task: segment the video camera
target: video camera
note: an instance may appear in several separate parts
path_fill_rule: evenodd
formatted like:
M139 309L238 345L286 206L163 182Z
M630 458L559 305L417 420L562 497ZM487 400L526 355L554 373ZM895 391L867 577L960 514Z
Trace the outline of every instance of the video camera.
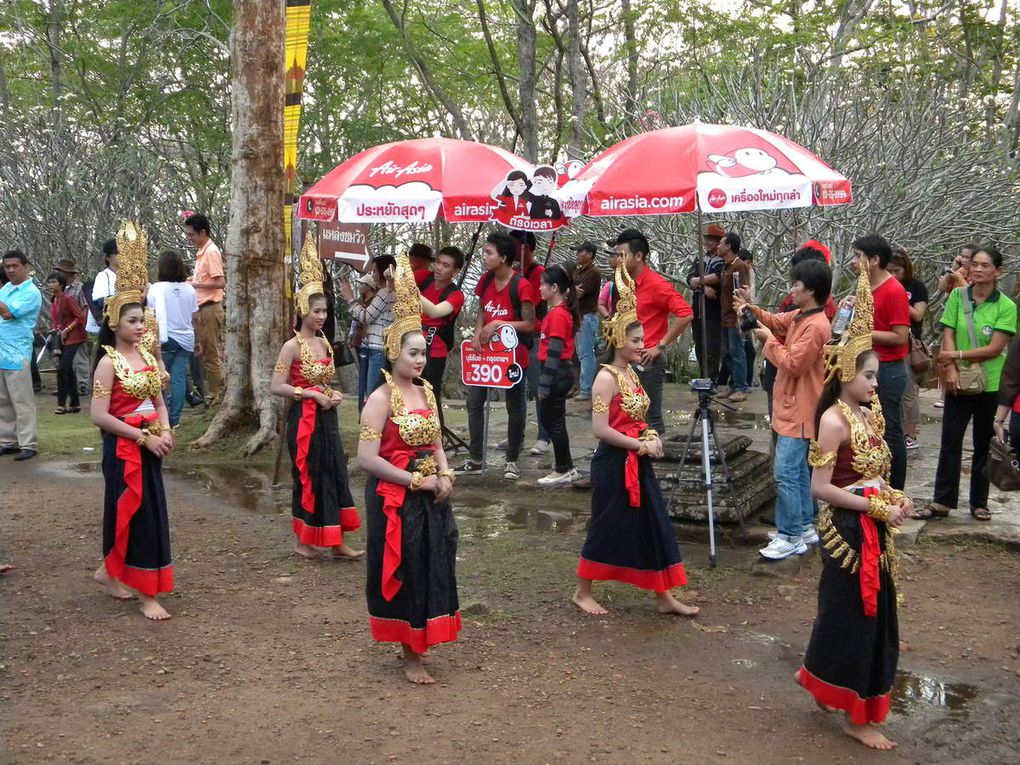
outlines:
M712 394L716 392L717 388L717 384L712 379L706 378L698 378L690 381L689 386L692 392Z

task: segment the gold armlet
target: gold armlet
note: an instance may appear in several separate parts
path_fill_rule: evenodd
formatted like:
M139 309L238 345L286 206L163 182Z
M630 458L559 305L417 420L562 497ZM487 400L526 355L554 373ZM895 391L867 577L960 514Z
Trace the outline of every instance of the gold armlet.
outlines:
M100 398L109 397L112 393L111 389L107 388L100 382L96 380L93 385L92 398Z
M877 521L886 522L891 515L889 505L885 502L881 496L875 495L869 496L870 509L867 515Z
M366 424L362 424L360 429L359 436L360 440L367 441L381 440L382 436L381 432Z
M289 368L281 361L277 361L273 369L274 373L286 374L289 372Z
M411 472L411 479L408 488L412 491L419 491L424 481L424 477L422 473L418 471Z
M604 414L609 412L609 404L602 399L600 395L596 395L592 402L592 411L597 414Z
M826 452L822 452L816 441L812 441L809 448L808 462L811 467L817 469L821 469L833 467L836 463L837 455L837 451Z

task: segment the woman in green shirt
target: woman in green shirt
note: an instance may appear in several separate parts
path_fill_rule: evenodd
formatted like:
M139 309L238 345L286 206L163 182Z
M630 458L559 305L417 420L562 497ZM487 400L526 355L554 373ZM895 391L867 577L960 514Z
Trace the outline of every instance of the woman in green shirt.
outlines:
M973 420L973 453L969 494L971 513L976 520L987 521L991 519L987 506L989 483L982 474L994 428L1000 378L1005 360L1005 347L1016 331L1017 311L1015 303L997 289L997 280L1001 272L1002 254L991 245L976 250L971 263L972 286L957 288L949 295L941 321L943 332L942 348L938 356L939 370L946 392L941 441L933 501L913 517L923 519L946 516L957 507L964 435L968 424ZM961 366L983 365L985 376L984 390L978 394L961 391ZM968 306L972 315L974 342L968 324Z

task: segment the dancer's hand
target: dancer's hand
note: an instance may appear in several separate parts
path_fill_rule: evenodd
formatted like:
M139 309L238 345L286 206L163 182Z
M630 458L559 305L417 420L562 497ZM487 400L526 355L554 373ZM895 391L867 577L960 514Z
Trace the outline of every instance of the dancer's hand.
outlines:
M886 524L893 527L899 527L908 516L902 507L898 505L889 505L889 517Z
M664 455L664 448L660 437L656 436L648 440L648 455L654 458L662 458Z
M428 491L438 495L439 488L437 476L432 475L425 478L420 486L419 491Z
M343 395L340 391L330 390L329 398L332 403L333 407L339 406L343 401Z
M158 437L150 435L144 445L151 453L158 457L162 458L169 452L169 448L166 442L161 436Z
M436 501L441 502L448 500L452 493L453 489L452 481L446 476L437 477L436 483L437 487L435 492L436 496Z
M323 393L314 390L311 397L318 405L321 409L326 410L333 408L334 404L332 400Z

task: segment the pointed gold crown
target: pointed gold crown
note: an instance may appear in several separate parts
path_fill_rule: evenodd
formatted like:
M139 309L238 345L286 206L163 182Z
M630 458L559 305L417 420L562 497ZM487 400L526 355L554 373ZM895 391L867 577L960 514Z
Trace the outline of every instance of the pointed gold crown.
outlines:
M114 295L104 301L104 313L111 328L118 324L123 307L133 303L142 303L144 294L148 287L147 252L147 236L134 221L123 220L116 235L117 251L117 277Z
M613 316L603 322L603 333L608 343L617 348L622 347L626 340L627 327L637 322L636 299L633 278L622 264L617 267L615 274L615 282L617 294L617 299Z
M397 256L394 283L396 298L393 310L393 323L383 331L383 341L387 357L391 362L396 360L400 352L402 337L409 332L422 330L420 295L406 250Z
M309 231L300 252L299 261L299 277L301 285L295 296L296 305L300 316L306 316L310 311L309 300L311 296L324 293L322 264L318 256L313 234Z
M839 340L830 341L824 348L825 367L826 373L824 382L828 384L837 375L842 383L847 383L857 375L857 359L863 353L873 349L872 336L874 316L874 305L867 264L863 263L859 268L853 315L847 329Z

